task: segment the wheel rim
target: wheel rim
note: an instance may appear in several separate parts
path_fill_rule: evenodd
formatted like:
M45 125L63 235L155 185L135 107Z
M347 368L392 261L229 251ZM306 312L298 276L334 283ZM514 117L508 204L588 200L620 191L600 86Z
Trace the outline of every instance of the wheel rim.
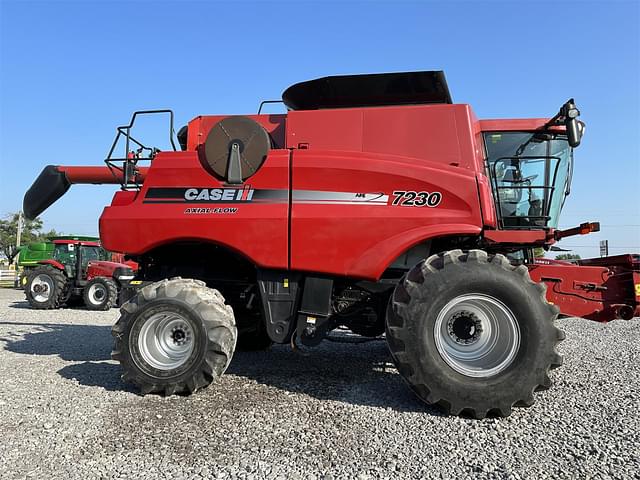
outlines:
M193 331L188 321L178 313L159 313L152 316L146 321L140 332L138 339L138 347L143 360L152 367L159 370L172 370L180 367L188 360L194 348L194 338Z
M107 290L105 286L101 284L94 284L89 287L88 296L89 299L92 304L97 305L101 304L104 301L108 294Z
M520 327L514 314L507 306L492 296L480 294L469 294L456 297L444 306L439 314L434 325L434 337L437 349L441 357L451 368L464 375L471 377L488 377L498 374L509 366L514 360L520 345Z
M36 302L41 303L48 301L54 288L54 282L52 278L48 275L44 274L38 274L33 278L31 282L30 289L32 297Z

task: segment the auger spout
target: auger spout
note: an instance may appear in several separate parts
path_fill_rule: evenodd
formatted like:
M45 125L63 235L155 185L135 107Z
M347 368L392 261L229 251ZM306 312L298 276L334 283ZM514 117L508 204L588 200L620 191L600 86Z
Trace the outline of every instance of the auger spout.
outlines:
M26 219L34 219L65 194L72 184L123 184L123 172L117 169L111 169L106 166L64 166L48 165L43 170L26 193L23 202L23 211ZM148 169L147 167L136 169L135 181L139 183L143 181Z

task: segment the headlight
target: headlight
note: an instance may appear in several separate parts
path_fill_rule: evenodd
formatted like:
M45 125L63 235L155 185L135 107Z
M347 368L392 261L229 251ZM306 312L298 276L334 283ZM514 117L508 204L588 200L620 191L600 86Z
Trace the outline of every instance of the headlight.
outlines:
M128 267L117 267L113 273L113 277L120 281L124 281L131 280L135 277L135 275L132 269Z

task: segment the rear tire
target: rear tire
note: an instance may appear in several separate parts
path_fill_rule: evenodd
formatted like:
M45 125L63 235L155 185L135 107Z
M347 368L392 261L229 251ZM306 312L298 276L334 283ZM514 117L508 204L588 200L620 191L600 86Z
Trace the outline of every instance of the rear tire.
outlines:
M475 418L484 418L488 413L508 417L514 405L529 406L534 402L533 392L550 386L549 370L562 364L562 358L554 348L565 335L553 325L559 311L545 300L545 285L532 282L525 266L513 267L503 255L490 255L480 250L463 251L455 250L431 257L414 267L397 286L387 311L387 340L394 361L400 373L420 399L429 404L436 404L449 414L465 414Z
M87 309L97 311L105 311L110 309L117 304L118 288L116 283L113 279L105 277L96 277L89 281L84 288L83 295L83 300Z
M142 393L161 392L168 396L177 393L192 393L210 384L224 373L232 358L237 340L237 331L232 309L224 303L224 299L218 291L206 287L205 283L197 280L176 278L169 280L163 280L146 286L134 297L122 306L120 318L111 330L115 340L112 358L119 361L123 369L122 379L137 386Z
M66 299L67 287L67 277L61 270L49 265L44 265L34 268L28 275L25 290L26 298L32 308L37 309L56 309L60 307Z

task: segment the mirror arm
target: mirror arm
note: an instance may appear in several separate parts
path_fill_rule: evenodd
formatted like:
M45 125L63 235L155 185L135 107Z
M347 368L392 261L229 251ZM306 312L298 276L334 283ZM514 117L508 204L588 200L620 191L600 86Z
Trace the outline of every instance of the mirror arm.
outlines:
M581 134L577 119L580 115L580 112L576 106L574 98L571 98L563 104L558 113L542 126L545 129L552 126L563 125L565 126L569 145L573 148L579 146L581 139Z

